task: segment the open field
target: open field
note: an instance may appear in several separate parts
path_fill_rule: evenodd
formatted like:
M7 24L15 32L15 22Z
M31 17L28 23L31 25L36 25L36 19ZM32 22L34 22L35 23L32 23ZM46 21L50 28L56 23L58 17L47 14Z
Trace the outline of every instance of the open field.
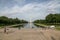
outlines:
M0 29L0 40L60 40L60 31L55 30L51 29L43 29L39 28L33 29L24 29L24 28L19 30L16 28L11 28L6 32L8 33L3 33L3 29Z
M34 24L38 27L49 27L53 25L51 24L42 24L36 23ZM60 30L60 25L58 24L56 25L54 25L56 30Z

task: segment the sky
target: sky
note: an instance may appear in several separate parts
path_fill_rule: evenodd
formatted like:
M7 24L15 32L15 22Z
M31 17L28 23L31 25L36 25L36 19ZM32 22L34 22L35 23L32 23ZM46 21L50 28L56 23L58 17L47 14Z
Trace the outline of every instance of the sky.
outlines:
M45 18L48 14L53 13L53 14L56 13L60 13L60 0L0 0L0 16L6 16L10 18L16 18L16 17L20 19L24 19L25 20L30 21L30 18L32 22L33 21L39 19L45 19Z

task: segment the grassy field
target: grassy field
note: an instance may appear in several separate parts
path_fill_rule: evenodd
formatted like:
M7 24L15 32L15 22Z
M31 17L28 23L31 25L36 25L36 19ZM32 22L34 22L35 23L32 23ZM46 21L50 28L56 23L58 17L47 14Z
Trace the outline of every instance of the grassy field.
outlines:
M55 29L60 30L60 25L56 25Z
M42 24L36 23L34 24L38 27L48 27L52 25L53 24L48 25L50 24ZM55 29L60 30L60 25L54 25L55 27Z

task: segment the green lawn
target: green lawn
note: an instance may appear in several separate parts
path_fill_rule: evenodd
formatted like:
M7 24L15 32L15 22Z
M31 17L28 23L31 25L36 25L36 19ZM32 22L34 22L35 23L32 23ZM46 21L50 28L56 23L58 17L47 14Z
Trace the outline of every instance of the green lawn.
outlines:
M37 27L42 27L43 28L48 26L44 24L34 23Z
M60 30L60 25L56 25L55 29Z
M57 26L55 29L60 30L59 26L58 28Z
M48 27L52 25L50 24L51 25L45 24L34 23L36 24L34 25L46 27L48 26ZM58 30L60 30L60 25L55 25L55 29Z

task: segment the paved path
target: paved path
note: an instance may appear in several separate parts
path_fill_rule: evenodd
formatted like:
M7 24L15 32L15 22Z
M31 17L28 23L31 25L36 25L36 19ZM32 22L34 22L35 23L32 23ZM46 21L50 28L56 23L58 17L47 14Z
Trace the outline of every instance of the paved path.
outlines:
M15 29L13 28L9 30L8 34L4 34L4 33L2 33L3 36L1 36L1 40L60 40L60 31L57 31L57 30L51 30L51 29L47 29L46 31L45 29L21 29L21 30ZM0 35L2 34L0 33ZM1 32L1 31L0 32ZM3 38L2 38L3 37Z

